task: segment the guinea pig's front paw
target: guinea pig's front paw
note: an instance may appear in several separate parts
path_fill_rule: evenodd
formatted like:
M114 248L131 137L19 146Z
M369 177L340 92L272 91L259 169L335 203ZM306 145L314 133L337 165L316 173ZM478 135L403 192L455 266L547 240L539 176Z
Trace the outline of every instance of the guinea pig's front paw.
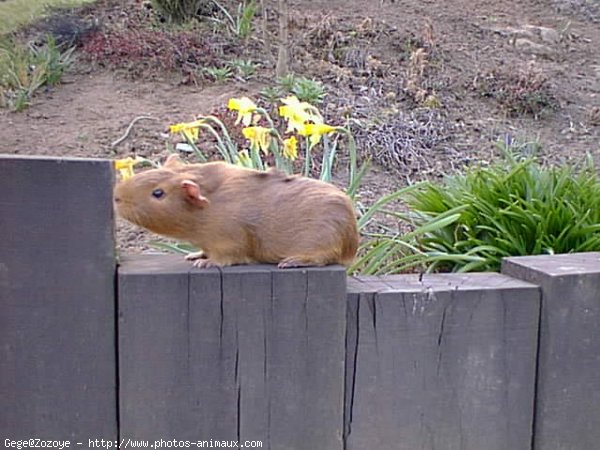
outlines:
M194 252L190 253L185 256L185 260L190 261L195 261L201 259L206 259L208 258L207 254L203 251L197 251L199 252Z
M199 268L207 268L218 267L222 267L222 264L216 263L215 261L208 259L197 259L193 261L193 266Z

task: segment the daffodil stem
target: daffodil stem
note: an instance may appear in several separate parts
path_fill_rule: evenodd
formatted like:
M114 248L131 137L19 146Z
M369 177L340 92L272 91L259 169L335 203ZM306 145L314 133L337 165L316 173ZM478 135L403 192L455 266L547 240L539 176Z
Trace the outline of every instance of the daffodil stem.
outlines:
M273 154L275 158L275 162L276 166L278 169L283 170L287 173L289 173L289 171L286 165L284 160L281 156L277 142L278 141L272 140L270 146L270 150Z
M323 181L330 182L332 175L332 171L336 153L337 147L337 140L332 144L331 144L327 135L323 135L323 146L324 148L322 165L320 179Z
M133 119L127 128L124 134L119 138L111 143L111 148L114 148L124 141L129 137L131 131L136 123L141 120L157 120L159 119L149 116L138 116Z
M198 126L210 132L217 140L217 147L219 151L225 160L229 163L233 163L234 159L232 154L231 156L227 151L227 147L224 145L223 141L215 129L211 125L207 124L202 124Z
M351 132L346 128L339 127L339 131L344 133L347 137L348 141L348 151L350 158L349 173L349 177L348 186L354 186L356 181L357 173L358 170L357 165L357 152L356 143Z
M311 165L311 146L309 142L309 141L308 137L305 141L306 150L305 153L305 161L304 176L308 177L310 173Z
M260 156L258 148L254 145L251 149L251 156L254 168L258 170L264 170L264 165Z
M269 124L270 128L271 128L276 131L275 126L270 116L267 111L263 108L258 108L254 111L259 114L260 114L265 117L265 118Z
M226 142L226 145L221 138L216 133L218 141L222 144L223 149L218 150L223 154L223 151L226 151L229 155L228 157L223 155L226 160L229 161L235 161L237 154L237 145L233 143L226 127L221 120L214 116L211 115L207 116L200 116L200 119L209 122L213 122L218 125Z
M186 141L191 146L194 153L199 160L203 163L207 161L206 157L200 150L197 146L185 133L181 133Z

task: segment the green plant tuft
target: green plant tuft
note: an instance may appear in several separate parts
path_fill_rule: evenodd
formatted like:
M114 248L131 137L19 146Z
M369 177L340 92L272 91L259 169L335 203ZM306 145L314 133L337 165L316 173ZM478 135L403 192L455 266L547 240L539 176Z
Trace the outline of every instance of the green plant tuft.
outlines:
M217 22L226 25L231 32L236 36L242 39L248 38L252 32L252 22L258 10L255 0L251 0L247 2L239 3L235 16L224 6L216 0L211 0L214 4L222 13L225 17L225 19L212 19Z
M296 77L294 74L290 73L278 79L277 82L280 88L286 92L291 93L295 85L296 81Z
M298 77L291 73L277 80L277 84L281 90L287 93L295 95L300 101L302 101L317 105L322 103L326 94L325 89L322 83L316 80L303 77Z
M594 251L600 250L600 181L590 159L580 166L544 167L532 156L523 156L518 147L503 147L504 160L487 168L480 167L471 169L464 174L449 177L442 183L427 182L407 188L403 193L411 210L408 214L393 213L399 220L411 223L415 230L405 235L389 233L380 234L364 246L363 255L353 269L367 273L395 273L418 267L428 270L456 271L460 272L498 270L504 257L511 256ZM384 202L368 213L368 221L389 202Z
M229 64L230 67L235 70L238 75L245 80L252 78L256 73L258 65L251 60L237 59L233 59Z
M10 108L16 111L21 111L28 106L34 93L44 85L53 86L59 83L64 73L71 65L74 59L73 55L74 47L64 51L56 43L53 37L49 36L44 46L38 47L32 44L28 46L21 45L10 39L0 40L0 106Z
M173 23L183 23L197 17L199 11L205 9L211 2L211 0L152 0L152 4L155 9L164 16L167 21Z
M261 98L262 98L267 102L272 105L274 105L278 102L280 98L286 94L278 87L274 86L269 86L261 90L259 94Z
M232 70L228 67L208 67L204 68L204 72L211 77L213 81L217 82L221 82L226 80L232 77Z
M321 82L303 77L297 79L291 91L299 100L308 102L314 104L320 104L323 102L325 95L325 89Z

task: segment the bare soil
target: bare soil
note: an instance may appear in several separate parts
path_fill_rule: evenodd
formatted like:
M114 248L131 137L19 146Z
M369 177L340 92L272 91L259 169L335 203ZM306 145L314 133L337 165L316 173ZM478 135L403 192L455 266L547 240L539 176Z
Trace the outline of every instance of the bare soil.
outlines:
M597 2L546 0L531 1L503 0L390 1L368 0L290 1L292 72L324 81L328 93L322 109L330 122L339 124L346 113L360 121L355 129L362 155L372 157L376 165L364 183L363 194L367 202L411 180L440 176L471 164L490 161L497 156L494 141L538 140L540 156L552 162L579 161L589 154L600 164L600 8ZM124 65L85 52L85 41L76 64L60 86L37 94L30 108L19 113L0 110L2 153L115 158L136 155L154 158L166 155L166 142L175 140L165 132L169 124L193 119L197 115L220 111L230 97L250 96L257 99L260 89L273 85L276 47L265 45L258 17L254 34L244 43L225 33L217 34L207 25L193 30L214 44L210 51L217 64L237 56L261 63L257 76L247 82L237 80L215 83L194 74L190 67L165 69L143 56ZM96 33L105 34L133 27L160 27L146 1L103 1L75 14L101 23ZM119 225L121 246L138 248L142 240L136 230ZM508 94L527 94L536 106L530 111L518 100L506 100ZM115 148L110 144L122 136L134 117L151 116L136 123L128 137ZM270 29L277 29L276 10L269 10Z

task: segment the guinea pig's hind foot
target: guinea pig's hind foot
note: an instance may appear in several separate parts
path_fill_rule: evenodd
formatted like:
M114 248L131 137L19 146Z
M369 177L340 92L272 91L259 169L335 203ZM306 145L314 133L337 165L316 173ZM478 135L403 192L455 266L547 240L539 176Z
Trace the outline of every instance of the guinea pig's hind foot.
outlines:
M195 261L201 259L207 259L208 257L205 252L201 251L197 251L199 252L194 252L190 253L185 256L185 260L190 261Z
M305 267L314 266L322 266L326 264L321 263L314 261L310 261L302 258L296 257L288 257L278 262L278 268L282 269L289 268Z

